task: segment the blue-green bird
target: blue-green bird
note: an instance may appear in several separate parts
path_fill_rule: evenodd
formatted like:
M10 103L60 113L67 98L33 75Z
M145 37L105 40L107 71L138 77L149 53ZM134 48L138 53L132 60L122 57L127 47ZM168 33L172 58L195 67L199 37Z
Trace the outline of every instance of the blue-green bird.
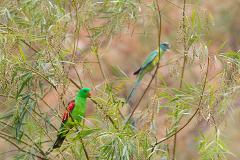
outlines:
M169 48L170 50L170 46L169 44L165 42L166 43L161 43L159 47L160 47L160 55L159 52L159 48L151 52L147 57L139 69L132 74L137 75L137 78L133 88L132 89L130 93L127 98L126 102L127 104L130 100L130 99L134 93L136 89L140 83L146 73L150 72L154 69L157 64L159 60L159 57L160 59Z

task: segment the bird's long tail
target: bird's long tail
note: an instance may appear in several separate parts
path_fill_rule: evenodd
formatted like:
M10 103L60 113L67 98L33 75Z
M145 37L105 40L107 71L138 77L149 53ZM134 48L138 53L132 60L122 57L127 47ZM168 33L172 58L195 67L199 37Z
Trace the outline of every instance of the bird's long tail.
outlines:
M47 155L51 153L54 149L59 148L61 147L62 143L63 143L65 138L66 138L66 135L65 135L59 134L61 135L58 135L57 139L52 147L51 147L47 150L45 154Z
M140 83L142 79L142 76L138 76L136 81L134 85L131 90L131 91L126 100L126 103L129 103L130 100L135 93L136 90Z
M62 135L60 134L57 138L57 139L54 144L52 148L55 149L61 147L61 146L64 141L66 137L66 135Z

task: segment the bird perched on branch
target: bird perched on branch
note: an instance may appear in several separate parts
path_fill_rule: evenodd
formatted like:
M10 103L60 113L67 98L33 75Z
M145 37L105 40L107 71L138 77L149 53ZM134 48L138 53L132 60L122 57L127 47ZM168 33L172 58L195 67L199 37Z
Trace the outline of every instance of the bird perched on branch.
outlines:
M91 96L90 91L92 91L88 88L83 88L79 90L74 100L69 103L67 109L64 113L61 126L58 132L57 138L52 148L53 149L61 147L62 144L66 136L69 131L73 126L72 124L75 122L81 122L85 115L87 107L86 106L87 97L89 97Z
M126 100L126 103L128 103L135 92L136 89L140 83L146 73L151 72L158 63L160 57L161 58L163 56L166 51L170 49L170 45L169 44L165 42L160 44L159 48L151 52L147 57L139 69L132 74L137 75L137 78L133 87L131 91ZM160 54L159 52L160 50Z

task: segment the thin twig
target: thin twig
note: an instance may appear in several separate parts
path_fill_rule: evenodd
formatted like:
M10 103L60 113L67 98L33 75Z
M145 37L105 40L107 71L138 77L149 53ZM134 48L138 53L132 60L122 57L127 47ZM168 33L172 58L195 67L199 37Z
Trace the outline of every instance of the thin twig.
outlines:
M81 137L80 140L82 144L85 155L87 160L91 160L89 158L89 156L84 143Z
M52 138L51 138L46 130L44 129L47 129L43 126L41 124L36 117L32 116L34 115L30 113L32 113L29 109L25 107L24 110L25 108L30 115L36 122L36 123L43 131L48 138L53 142L54 142ZM34 113L42 119L43 119L43 117L37 113L37 112L33 110ZM53 128L57 129L55 127L55 126Z
M187 55L187 51L186 36L186 32L185 17L185 12L186 0L184 0L183 15L182 14L183 18L183 38L184 52L183 51L184 55L184 59L183 62L181 75L180 82L180 87L178 88L182 88L183 80L185 69L185 68L187 61L187 57L188 59Z
M201 103L204 95L205 89L207 83L207 79L209 70L210 59L208 56L207 69L206 74L204 80L203 86L200 98L196 111L194 113L188 120L184 125L175 132L166 137L159 141L154 144L151 150L151 152L153 152L156 146L169 139L177 134L185 128L192 120L196 115L200 109L201 107ZM150 159L152 155L152 154L150 154L151 156L147 159Z
M40 101L42 101L52 112L53 114L55 112L57 117L61 118L61 116L62 115L58 114L58 112L49 105L43 98L38 95L36 95L37 97L36 98L38 97ZM56 130L58 130L52 123L48 123ZM38 108L40 111L39 105L38 103ZM36 101L38 100L34 100Z
M15 99L15 97L11 95L8 95L0 94L1 97L10 98Z
M26 68L18 67L21 69L30 71L36 74L42 78L50 84L56 91L58 93L56 86L46 77L37 71L35 69L31 67L32 68Z
M179 9L182 9L182 7L174 3L169 0L166 0L166 1L174 6Z
M68 78L71 83L75 85L78 89L79 89L83 88L77 84L73 79L69 78Z
M73 67L76 73L81 86L82 89L83 85L83 84L79 74L75 66L75 64Z
M96 54L97 59L99 66L100 70L105 81L107 80L105 74L104 74L102 65L99 57L98 51L97 49Z
M88 26L85 26L86 30L91 41L94 47L94 50L93 50L96 56L98 64L99 64L99 68L103 77L105 81L107 81L106 77L104 73L103 69L99 56L98 51L98 47L92 38L91 34L90 34Z
M39 51L29 44L29 43L22 39L19 40L22 42L26 45L36 53L40 52ZM6 25L2 23L0 23L0 25L2 25L8 29L9 31L14 32L14 30L10 28Z
M183 9L182 15L183 35L183 40L184 50L183 55L184 53L184 58L183 62L181 75L180 80L180 84L179 88L181 89L182 88L184 76L185 68L187 61L188 57L187 56L187 51L186 36L186 31L185 18L186 4L186 0L184 0ZM172 160L174 160L176 155L177 138L177 134L174 135L174 140L173 151ZM179 122L176 123L176 125L180 122L180 119ZM176 126L176 130L177 130L177 126ZM177 105L176 107L178 107Z
M44 151L37 145L38 144L34 142L33 139L24 132L20 130L21 134L22 134L30 140L40 152L42 155L45 155ZM1 123L10 128L15 129L16 129L16 128L2 121L0 121L0 123ZM16 139L16 137L13 138Z
M115 123L113 119L112 120L111 116L104 112L105 116L107 117L114 127L115 129L119 129L118 128ZM100 107L97 107L101 109L100 110L104 111L104 110L97 102L92 99L91 99L93 103L94 103L98 106Z
M42 160L47 160L47 158L39 156L31 152L25 150L20 147L15 143L8 138L1 135L0 134L0 138L4 139L5 140L14 146L20 151L28 154L38 158Z
M16 139L16 137L10 135L2 131L0 131L0 135L4 136L10 139L16 140ZM32 145L31 145L24 141L20 139L17 140L18 141L23 144L27 146L32 148Z

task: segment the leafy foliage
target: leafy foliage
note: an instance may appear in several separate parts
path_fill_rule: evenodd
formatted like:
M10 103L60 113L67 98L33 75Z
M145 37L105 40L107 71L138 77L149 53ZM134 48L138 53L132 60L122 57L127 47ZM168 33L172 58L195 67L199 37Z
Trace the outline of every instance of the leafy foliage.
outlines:
M225 50L225 43L213 54L211 48L211 33L214 21L212 14L202 9L200 2L191 2L187 8L190 12L185 11L177 4L166 1L159 6L160 2L117 0L88 0L76 1L44 0L2 0L0 7L0 102L1 106L0 121L0 137L11 145L9 151L13 159L117 159L121 160L160 159L169 159L173 156L171 152L172 148L170 138L176 135L182 136L182 131L189 126L196 134L187 133L187 137L198 137L198 148L194 148L199 154L199 159L226 159L232 155L220 134L225 134L220 128L221 123L229 112L229 108L234 108L239 93L239 51ZM123 97L127 97L128 84L132 79L127 69L136 63L129 54L120 62L123 53L116 54L116 48L125 49L122 44L121 36L132 37L128 42L131 48L138 47L130 42L139 38L141 42L140 47L127 52L138 52L135 58L142 57L141 53L148 52L146 48L154 46L159 36L157 32L161 27L156 25L159 20L159 9L162 18L162 39L168 39L172 46L172 53L162 59L160 65L161 73L154 74L156 82L151 85L139 108L133 115L132 124L125 122L137 101L126 105ZM88 105L93 111L85 117L84 123L76 124L68 134L63 146L58 150L51 150L60 122L61 113L65 110L66 105L75 95L78 85L92 88L94 94ZM179 9L184 16L179 19L170 17L169 6ZM112 60L116 56L117 64L109 62L107 57L110 53ZM199 128L207 130L214 128L215 132L210 133L202 131L199 135ZM219 64L219 72L215 74L213 65ZM185 62L186 68L182 67L183 56L187 57ZM198 117L195 125L191 125L194 118ZM163 123L159 124L161 118L165 118ZM206 124L206 128L200 127L202 123ZM166 65L161 63L169 59ZM172 33L167 33L170 27ZM139 89L139 96L143 91ZM176 87L182 82L181 87ZM177 157L182 153L176 153Z

